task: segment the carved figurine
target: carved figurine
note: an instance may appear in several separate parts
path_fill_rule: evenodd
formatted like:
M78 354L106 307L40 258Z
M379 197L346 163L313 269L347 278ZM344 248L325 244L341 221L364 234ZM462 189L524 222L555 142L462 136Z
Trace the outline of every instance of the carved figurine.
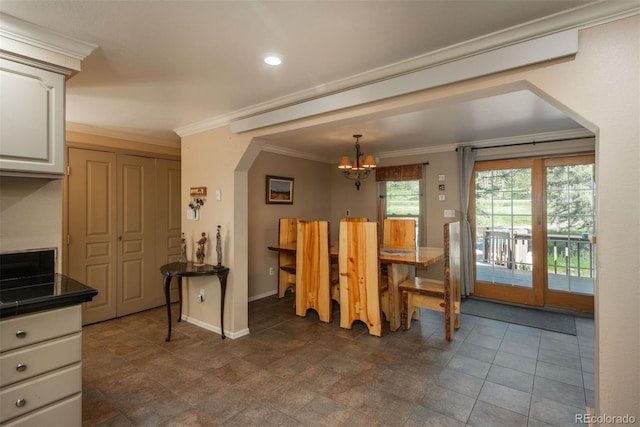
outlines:
M182 263L187 263L186 246L186 241L184 233L184 231L181 235L181 243L180 258L179 262Z
M216 243L217 261L217 265L219 268L222 264L222 254L221 241L221 237L220 233L221 227L220 225L217 226Z
M196 252L196 256L197 262L195 265L201 266L205 264L205 258L206 254L205 251L205 247L207 240L206 233L202 232L201 237L198 241L198 246Z

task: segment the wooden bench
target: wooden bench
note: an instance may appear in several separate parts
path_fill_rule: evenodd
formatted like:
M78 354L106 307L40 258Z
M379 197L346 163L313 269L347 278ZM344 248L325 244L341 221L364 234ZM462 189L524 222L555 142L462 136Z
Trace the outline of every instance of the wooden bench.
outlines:
M278 297L283 298L288 290L295 291L295 286L296 262L295 253L283 252L279 252L278 257ZM278 230L278 245L283 246L290 244L295 244L297 236L297 224L300 218L280 218Z
M410 329L410 319L412 313L418 308L422 308L444 312L445 328L445 336L448 341L452 340L454 329L459 329L460 325L460 222L451 222L444 225L444 280L441 281L416 277L412 277L399 284L402 302L402 325L405 330Z

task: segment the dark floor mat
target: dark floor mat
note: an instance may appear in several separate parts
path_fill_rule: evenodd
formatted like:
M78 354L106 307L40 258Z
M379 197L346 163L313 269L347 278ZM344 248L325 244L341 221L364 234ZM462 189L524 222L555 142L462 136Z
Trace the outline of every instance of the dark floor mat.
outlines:
M577 335L574 315L558 313L497 303L475 299L467 298L462 302L461 309L462 313L527 326L573 335Z

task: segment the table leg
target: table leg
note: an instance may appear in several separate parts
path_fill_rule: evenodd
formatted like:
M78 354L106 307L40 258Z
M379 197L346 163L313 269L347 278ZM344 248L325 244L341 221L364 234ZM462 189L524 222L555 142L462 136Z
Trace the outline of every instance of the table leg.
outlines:
M222 273L218 273L218 277L220 282L221 290L221 331L222 339L226 338L224 330L224 324L223 326L224 318L224 307L226 290L227 282L228 270Z
M181 322L182 314L182 277L179 276L178 278L178 282L179 308L179 316L177 321L180 322Z
M170 285L172 276L166 274L163 279L163 283L165 295L167 309L168 325L168 332L167 336L165 340L166 342L170 341L171 335L171 317L170 294Z
M415 275L415 268L416 267L404 264L389 264L388 273L388 286L390 331L395 331L401 326L401 311L402 305L401 296L398 287L400 283L407 279L412 275Z

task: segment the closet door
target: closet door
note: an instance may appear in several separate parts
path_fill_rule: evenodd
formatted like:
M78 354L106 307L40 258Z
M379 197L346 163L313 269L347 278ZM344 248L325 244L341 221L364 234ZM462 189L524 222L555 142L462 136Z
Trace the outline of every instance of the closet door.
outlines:
M68 177L69 200L68 215L69 244L68 249L68 275L73 278L98 290L98 294L90 302L83 304L83 324L92 323L116 317L116 270L118 246L116 220L117 215L116 204L116 155L112 153L72 148L69 152L68 160L70 173Z
M117 283L117 317L162 305L163 297L161 276L155 262L155 213L156 209L155 190L155 159L128 155L118 155L117 160L118 250Z
M157 241L156 248L156 263L158 268L167 263L179 261L180 257L181 237L181 165L180 161L161 159L156 159L156 237ZM178 301L177 285L173 285L171 289L172 293L171 297L172 301Z
M157 241L157 258L158 268L162 265L172 262L179 261L180 256L181 234L181 167L180 161L162 159L156 159L156 198L157 202L156 211L158 216L156 220L157 227L156 231Z

